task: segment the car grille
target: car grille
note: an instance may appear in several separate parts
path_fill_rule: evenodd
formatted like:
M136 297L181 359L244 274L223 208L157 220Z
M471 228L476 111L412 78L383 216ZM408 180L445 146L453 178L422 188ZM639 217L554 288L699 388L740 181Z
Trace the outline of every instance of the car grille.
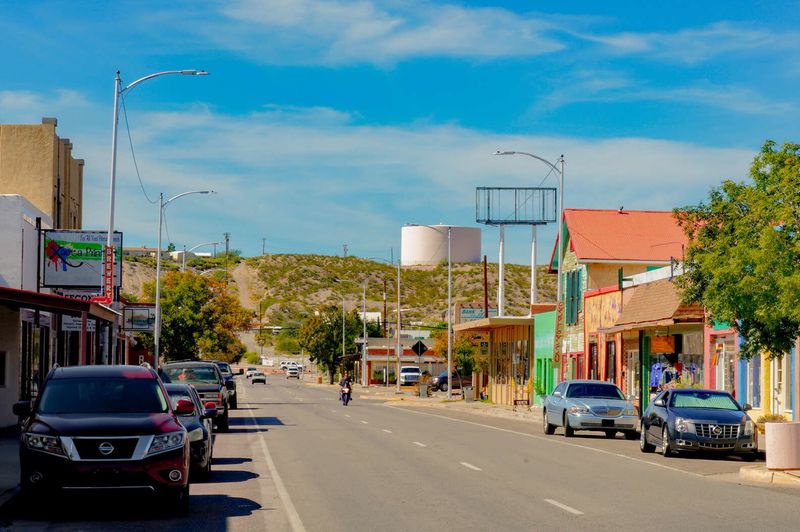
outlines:
M696 435L703 438L716 439L733 439L738 438L739 434L740 425L726 424L715 424L699 423L695 425Z
M699 448L714 449L732 449L735 447L735 443L716 443L698 442Z
M622 412L622 408L616 407L596 406L591 408L592 413L599 416L607 416L614 417L619 416Z
M74 438L73 442L81 460L126 460L131 458L139 441L139 437L132 437L130 438ZM102 450L106 450L105 454Z

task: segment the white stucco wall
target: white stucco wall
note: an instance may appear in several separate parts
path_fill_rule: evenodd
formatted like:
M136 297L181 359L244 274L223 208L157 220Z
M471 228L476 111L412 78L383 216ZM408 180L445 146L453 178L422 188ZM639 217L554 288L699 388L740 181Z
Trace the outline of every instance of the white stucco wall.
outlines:
M37 216L42 218L42 227L46 229L51 227L51 218L39 210L23 197L19 195L0 195L0 251L0 286L36 291L37 261L37 237L35 224Z

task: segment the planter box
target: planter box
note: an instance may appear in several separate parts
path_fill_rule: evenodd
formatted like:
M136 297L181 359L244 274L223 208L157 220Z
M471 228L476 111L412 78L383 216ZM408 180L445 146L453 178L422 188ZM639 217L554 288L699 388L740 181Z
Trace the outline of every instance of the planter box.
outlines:
M766 442L766 468L772 470L796 470L800 469L800 423L773 423L769 422L765 424Z

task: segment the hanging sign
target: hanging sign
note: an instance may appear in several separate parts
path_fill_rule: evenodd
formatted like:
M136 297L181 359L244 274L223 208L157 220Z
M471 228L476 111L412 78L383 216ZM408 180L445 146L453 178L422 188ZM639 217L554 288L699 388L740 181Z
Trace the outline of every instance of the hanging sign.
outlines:
M122 274L122 233L116 231L113 236L113 263L104 261L104 254L107 232L99 231L55 230L44 230L42 266L43 273L42 286L49 287L92 288L103 287L106 295L111 293L110 287L120 287Z

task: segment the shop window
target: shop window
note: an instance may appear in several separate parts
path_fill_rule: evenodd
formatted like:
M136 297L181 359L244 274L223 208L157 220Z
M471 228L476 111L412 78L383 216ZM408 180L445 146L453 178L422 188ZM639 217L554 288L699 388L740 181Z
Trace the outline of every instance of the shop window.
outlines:
M608 382L616 382L616 342L607 342L606 345L606 370L605 377Z
M595 342L589 345L589 379L598 379L598 346Z
M748 364L748 389L747 398L749 403L755 408L760 409L761 407L761 356L755 356Z

